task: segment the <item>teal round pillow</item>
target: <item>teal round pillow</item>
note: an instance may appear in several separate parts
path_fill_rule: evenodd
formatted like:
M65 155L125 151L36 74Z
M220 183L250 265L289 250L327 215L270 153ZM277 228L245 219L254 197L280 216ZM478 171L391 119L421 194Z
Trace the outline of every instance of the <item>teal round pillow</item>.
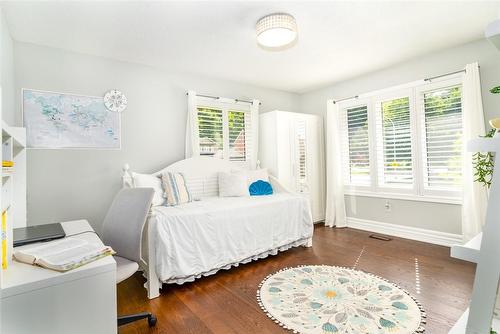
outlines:
M273 191L272 187L270 183L262 180L258 180L258 181L252 183L249 188L249 192L251 196L272 195Z

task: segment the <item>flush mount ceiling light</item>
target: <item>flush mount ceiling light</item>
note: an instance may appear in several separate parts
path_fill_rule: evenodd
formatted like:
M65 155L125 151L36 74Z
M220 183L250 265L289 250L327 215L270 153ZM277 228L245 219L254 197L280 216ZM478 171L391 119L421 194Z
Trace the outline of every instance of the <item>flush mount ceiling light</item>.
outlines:
M256 27L257 39L258 43L265 48L276 49L280 49L291 45L297 38L297 25L294 17L288 14L282 13L274 13L261 18L257 23Z

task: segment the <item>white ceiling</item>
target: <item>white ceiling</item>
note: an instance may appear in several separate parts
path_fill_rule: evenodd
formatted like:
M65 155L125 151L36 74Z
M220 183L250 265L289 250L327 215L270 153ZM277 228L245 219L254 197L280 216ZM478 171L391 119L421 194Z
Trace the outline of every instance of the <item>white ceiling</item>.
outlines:
M485 26L498 17L500 2L439 2L314 2L310 1L294 2L154 2L137 1L133 2L3 2L2 6L14 40L49 46L79 52L156 66L175 72L186 72L295 92L302 92L389 66L420 55L482 38ZM296 17L299 31L299 42L292 48L280 52L266 51L256 45L254 27L260 16L279 11L287 12Z

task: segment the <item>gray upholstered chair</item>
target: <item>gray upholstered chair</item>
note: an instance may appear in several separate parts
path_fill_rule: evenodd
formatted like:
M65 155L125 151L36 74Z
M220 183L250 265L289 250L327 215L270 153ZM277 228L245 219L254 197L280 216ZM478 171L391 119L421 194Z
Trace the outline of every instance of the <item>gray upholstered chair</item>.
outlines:
M115 258L117 265L117 284L130 277L138 270L141 256L141 237L144 226L147 219L154 193L152 188L121 189L114 199L108 211L103 223L102 238L105 244L111 246L117 254ZM156 318L152 313L145 312L136 314L121 316L118 317L118 326L124 325L139 320L147 318L149 326L154 326L156 323Z

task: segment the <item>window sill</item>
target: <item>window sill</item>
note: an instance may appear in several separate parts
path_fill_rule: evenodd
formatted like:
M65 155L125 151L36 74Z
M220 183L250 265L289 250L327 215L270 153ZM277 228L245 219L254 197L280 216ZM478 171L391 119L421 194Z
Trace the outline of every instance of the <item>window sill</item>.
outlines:
M462 197L449 197L433 196L429 195L421 196L413 194L395 193L380 192L376 192L353 190L345 190L344 195L355 196L370 197L379 198L396 199L403 200L423 202L438 203L447 204L462 205Z

